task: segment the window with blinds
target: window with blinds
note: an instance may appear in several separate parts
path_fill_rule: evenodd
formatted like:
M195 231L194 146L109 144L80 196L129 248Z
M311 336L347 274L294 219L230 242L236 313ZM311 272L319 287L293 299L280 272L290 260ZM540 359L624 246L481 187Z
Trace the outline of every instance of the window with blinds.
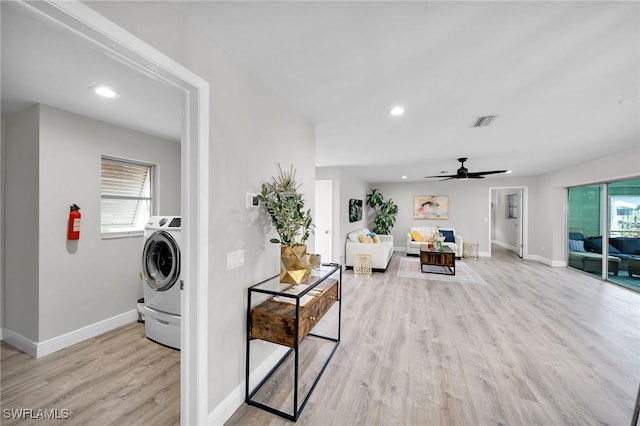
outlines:
M141 234L152 213L152 184L153 166L151 165L103 157L101 163L101 235L137 235Z

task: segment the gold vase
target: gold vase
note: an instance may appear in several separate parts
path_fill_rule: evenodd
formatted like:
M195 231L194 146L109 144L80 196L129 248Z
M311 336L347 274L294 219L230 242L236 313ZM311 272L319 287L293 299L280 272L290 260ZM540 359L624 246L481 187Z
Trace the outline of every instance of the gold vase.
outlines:
M310 273L309 262L309 257L306 251L307 249L306 245L298 245L293 247L285 246L281 246L281 256L280 283L298 284Z

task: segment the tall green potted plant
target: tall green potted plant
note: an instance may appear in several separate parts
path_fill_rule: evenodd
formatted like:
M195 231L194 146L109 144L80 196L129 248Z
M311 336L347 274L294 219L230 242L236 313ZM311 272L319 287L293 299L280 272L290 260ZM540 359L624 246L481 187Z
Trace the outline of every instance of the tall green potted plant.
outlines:
M371 193L368 194L366 201L368 206L374 209L376 216L374 220L374 227L373 232L380 234L385 234L389 235L395 223L397 212L398 214L398 206L390 199L386 202L383 196L378 189L372 189Z
M262 184L260 198L270 217L271 221L279 235L279 239L270 239L271 243L281 244L281 261L280 282L296 284L300 282L308 275L310 270L308 262L307 249L305 243L313 232L311 209L304 210L304 198L299 191L300 186L295 179L295 171L292 165L289 171L283 171L278 163L278 174L269 182Z

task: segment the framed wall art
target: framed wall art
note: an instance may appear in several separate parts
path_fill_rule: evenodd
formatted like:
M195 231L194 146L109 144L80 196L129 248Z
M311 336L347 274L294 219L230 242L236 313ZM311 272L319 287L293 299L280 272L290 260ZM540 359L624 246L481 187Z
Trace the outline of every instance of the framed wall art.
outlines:
M362 220L362 214L363 200L355 199L349 199L349 222L356 222Z
M414 196L414 219L425 219L448 220L448 195L430 195L428 196Z

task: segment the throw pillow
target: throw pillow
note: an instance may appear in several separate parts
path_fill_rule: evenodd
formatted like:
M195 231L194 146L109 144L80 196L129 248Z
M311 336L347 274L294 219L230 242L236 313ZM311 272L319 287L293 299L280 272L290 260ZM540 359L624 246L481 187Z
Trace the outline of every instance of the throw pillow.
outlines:
M570 239L569 242L569 251L574 252L586 252L585 248L584 247L584 241L582 240L576 240Z
M377 244L380 243L380 237L376 235L376 236L373 237L373 242Z
M373 239L376 235L376 234L372 232L367 235Z
M445 237L444 242L455 242L454 231L450 230L441 230L440 233Z
M366 238L368 240L365 242L370 243L374 243L374 241L372 237L368 235Z
M368 238L366 235L362 234L360 234L358 238L360 243L366 243L368 242L367 238Z
M419 231L415 230L413 231L411 231L411 236L413 240L414 241L423 242L421 241L425 241Z
M602 253L602 241L601 237L591 237L584 240L584 245L585 249L587 252Z

